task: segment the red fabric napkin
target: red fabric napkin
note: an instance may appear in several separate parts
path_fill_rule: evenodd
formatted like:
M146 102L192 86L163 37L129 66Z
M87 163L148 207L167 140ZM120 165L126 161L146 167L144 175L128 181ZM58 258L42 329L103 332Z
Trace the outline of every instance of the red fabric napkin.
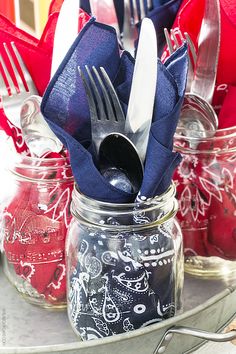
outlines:
M218 256L230 260L236 260L235 214L236 207L235 198L235 160L232 154L216 154L200 153L202 154L184 154L182 162L176 172L174 177L177 185L177 193L180 204L178 215L183 230L185 255ZM213 102L213 106L219 117L219 129L236 126L236 69L235 65L236 57L236 47L232 45L233 38L236 38L236 0L220 0L221 22L221 41L217 76ZM172 28L178 28L183 32L188 32L197 48L198 37L204 12L205 0L183 0ZM216 143L219 150L225 149L226 142L222 139L220 143L216 141L210 142L208 148L204 142L204 151L213 150ZM163 53L162 60L169 56L167 48ZM223 179L230 176L230 184ZM198 150L203 149L199 143ZM228 175L223 176L226 170Z
M2 45L3 41L9 45L11 41L14 41L33 79L40 94L42 95L49 80L51 60L51 50L44 48L38 50L39 40L18 28L11 22L1 15L0 16L0 51L2 56L7 65L9 63ZM28 149L23 140L21 130L13 125L7 118L1 104L0 109L0 129L5 132L6 136L10 137L18 153L27 152ZM11 68L9 64L8 69L11 73Z
M32 287L37 290L39 294L44 296L46 301L50 303L59 303L65 300L65 291L66 287L65 276L65 253L64 255L66 233L71 217L69 209L73 184L71 169L66 172L63 168L64 162L61 158L53 165L58 167L57 172L53 173L50 170L42 175L42 179L36 183L31 181L27 181L27 177L32 178L35 176L39 180L38 172L33 172L37 170L17 168L17 172L21 175L26 176L25 180L16 182L17 188L15 196L11 202L5 209L3 220L5 227L4 247L5 253L9 263L13 264L16 274L31 284ZM61 157L61 155L53 153L46 157ZM55 181L50 183L50 179Z
M220 141L199 144L198 149L201 153L190 154L184 153L183 158L175 173L174 178L177 188L177 197L179 201L179 210L177 215L183 232L185 255L216 256L229 260L236 260L236 245L235 222L236 198L235 188L236 182L235 166L236 156L232 151L228 151L227 147L235 146L235 139L225 139L223 135ZM208 149L214 151L214 149L225 153L207 153Z
M51 63L52 57L53 45L55 29L59 13L54 11L49 14L49 17L41 37L39 40L26 32L18 28L10 21L0 14L0 52L3 57L5 62L9 64L2 44L5 41L8 45L12 41L14 41L18 50L24 61L32 77L40 95L42 96L46 88L50 78ZM18 153L27 152L27 148L22 139L22 135L20 129L11 124L5 115L1 105L0 107L0 129L4 131L6 135L11 137ZM81 10L78 20L78 31L80 31L89 18L89 16L85 12ZM8 69L11 73L11 66L8 64ZM55 9L52 5L52 10L56 10Z
M220 0L221 18L221 42L219 59L215 92L213 100L213 106L218 114L220 111L219 120L219 129L236 125L236 114L231 113L229 116L228 111L233 107L236 100L236 90L231 91L231 88L232 86L236 86L236 70L235 66L236 56L236 46L233 45L233 39L236 38L236 4L235 0ZM197 49L198 34L201 26L201 22L203 17L205 0L183 0L172 28L179 28L182 32L187 31L191 37ZM163 54L162 59L169 55L167 49ZM232 92L226 101L229 91ZM223 112L220 112L222 106ZM223 108L222 105L227 106Z
M16 183L17 188L11 201L5 209L4 216L5 229L4 248L8 260L12 264L17 275L25 280L44 297L47 302L54 304L64 302L66 289L65 274L65 260L64 253L66 232L71 218L69 208L73 184L70 168L65 172L59 165L56 175L42 176L42 180L49 178L62 178L64 182L44 183L34 183L26 180ZM56 2L52 1L48 20L40 40L19 29L12 23L0 15L0 43L14 41L35 83L40 95L43 95L50 78L51 63L55 28L60 7L55 11ZM1 106L0 109L0 128L12 140L17 152L26 154L28 150L22 138L21 130L17 128L7 119ZM90 17L81 10L78 20L78 30L79 32ZM2 44L0 44L0 51L6 61L7 59ZM31 174L33 170L17 171L27 177L27 173ZM44 158L61 157L61 154L50 154Z

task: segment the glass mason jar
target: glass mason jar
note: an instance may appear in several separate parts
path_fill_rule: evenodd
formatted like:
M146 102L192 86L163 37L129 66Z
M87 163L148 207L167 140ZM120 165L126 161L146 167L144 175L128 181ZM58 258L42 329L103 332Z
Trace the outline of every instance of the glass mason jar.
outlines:
M226 129L218 130L214 137L202 139L195 139L187 137L175 135L175 150L180 152L184 158L178 167L174 176L177 188L177 197L179 201L179 210L177 216L180 223L183 234L183 238L185 259L185 268L186 272L199 276L222 278L228 278L235 277L236 271L236 159L236 127Z
M29 302L45 307L66 307L66 281L65 258L65 239L68 226L71 219L70 209L71 195L73 188L73 180L71 167L67 158L36 158L28 157L18 154L8 165L8 186L9 190L8 199L5 203L3 217L3 269L10 281Z
M73 329L84 340L106 337L115 334L130 331L168 318L175 315L182 308L181 297L183 285L183 267L182 236L180 228L175 218L177 207L177 202L175 198L175 188L172 184L165 194L141 203L133 204L113 204L90 199L83 195L75 188L72 195L71 209L73 217L68 230L66 245L68 315Z

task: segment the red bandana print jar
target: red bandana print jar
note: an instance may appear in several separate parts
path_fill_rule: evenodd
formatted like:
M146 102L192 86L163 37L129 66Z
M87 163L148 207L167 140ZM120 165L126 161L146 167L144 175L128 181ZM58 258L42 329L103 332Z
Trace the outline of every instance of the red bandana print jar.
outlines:
M3 264L4 272L20 293L30 302L45 307L62 307L66 306L65 246L65 236L71 219L70 210L71 193L73 188L73 178L71 169L68 159L57 154L43 158L31 158L18 154L8 168L9 176L9 199L4 208L3 221Z
M236 270L236 127L218 130L214 137L203 139L195 139L188 137L175 135L175 150L181 152L183 159L175 173L174 179L177 187L177 195L179 202L179 211L177 215L183 232L185 256L185 270L189 273L196 275L202 275L208 277L228 277L235 276Z

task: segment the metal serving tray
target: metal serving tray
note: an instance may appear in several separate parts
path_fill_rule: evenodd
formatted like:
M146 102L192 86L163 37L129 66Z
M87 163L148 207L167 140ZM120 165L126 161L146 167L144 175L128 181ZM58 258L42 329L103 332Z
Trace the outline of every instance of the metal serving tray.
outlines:
M51 353L62 354L135 354L180 354L193 352L204 353L196 349L203 344L204 340L191 335L182 335L183 328L178 326L190 327L211 332L221 331L226 324L236 317L236 284L231 284L221 281L197 279L186 275L184 290L184 312L178 316L150 326L128 333L107 338L85 342L81 342L70 327L66 311L58 311L46 310L27 303L6 279L0 268L0 354L21 354L42 353L47 354ZM182 333L164 337L170 329ZM219 352L205 351L210 354ZM232 352L227 350L227 354Z

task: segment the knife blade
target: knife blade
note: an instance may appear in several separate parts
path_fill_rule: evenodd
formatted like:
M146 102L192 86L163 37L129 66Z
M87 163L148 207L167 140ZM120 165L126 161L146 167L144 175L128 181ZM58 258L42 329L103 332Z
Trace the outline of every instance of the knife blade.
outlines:
M157 40L155 28L151 20L145 17L142 21L134 69L128 106L125 127L125 132L137 148L140 157L144 162L145 158L153 112L154 102L156 90L157 76Z
M54 39L52 60L51 71L51 77L54 75L59 66L66 54L68 50L77 36L78 34L78 23L80 4L80 0L64 0L61 7L58 18L55 31Z
M205 0L205 7L204 14L200 31L199 39L198 44L198 50L196 66L195 72L194 79L191 86L191 93L199 95L203 98L209 103L211 103L213 97L217 72L218 62L220 47L221 17L220 19L220 5L219 0Z

